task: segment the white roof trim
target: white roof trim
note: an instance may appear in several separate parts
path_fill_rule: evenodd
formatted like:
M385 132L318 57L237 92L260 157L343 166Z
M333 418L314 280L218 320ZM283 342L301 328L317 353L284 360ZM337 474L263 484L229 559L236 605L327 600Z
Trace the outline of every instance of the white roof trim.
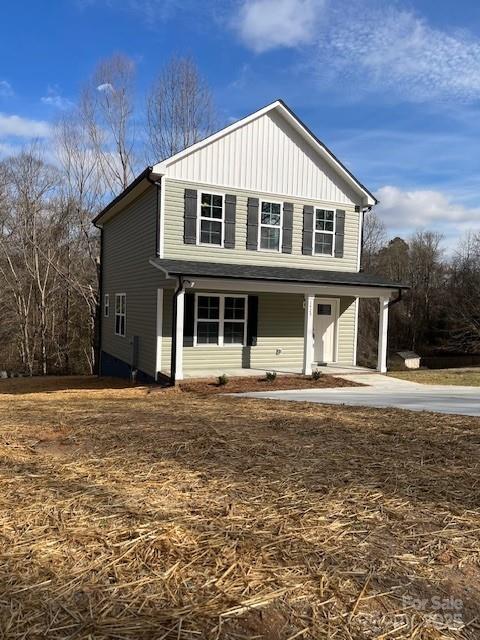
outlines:
M194 144L153 166L153 173L165 175L170 165L223 137L254 120L274 110L280 113L291 126L309 143L311 147L339 173L345 181L364 197L367 206L376 204L376 199L342 164L325 145L319 141L282 101L278 100L272 103L242 119L237 121L202 140Z

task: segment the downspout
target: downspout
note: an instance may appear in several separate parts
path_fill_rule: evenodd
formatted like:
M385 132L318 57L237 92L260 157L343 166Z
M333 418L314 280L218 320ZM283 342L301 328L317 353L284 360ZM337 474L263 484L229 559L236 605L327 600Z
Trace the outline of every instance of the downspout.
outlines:
M362 217L361 234L360 241L360 260L359 271L361 272L363 271L362 264L363 259L364 239L364 228L365 214L367 214L372 210L373 206L374 205L371 205L361 210Z
M102 345L102 341L103 305L103 264L104 242L104 237L103 224L100 228L100 259L98 279L99 281L99 299L97 305L97 315L96 328L97 336L96 338L97 344L95 345L96 349L96 355L95 372L98 376L102 375L101 361Z
M148 181L156 187L156 215L155 238L155 253L156 257L160 257L160 244L161 222L161 180L152 180L149 175L147 177Z
M388 307L389 309L402 300L402 289L399 289L398 292L398 297L388 302Z
M176 386L176 358L177 336L176 328L177 320L177 302L178 296L184 289L184 282L183 278L180 274L178 277L178 284L174 293L173 297L172 320L172 330L171 353L171 367L170 382L172 386Z

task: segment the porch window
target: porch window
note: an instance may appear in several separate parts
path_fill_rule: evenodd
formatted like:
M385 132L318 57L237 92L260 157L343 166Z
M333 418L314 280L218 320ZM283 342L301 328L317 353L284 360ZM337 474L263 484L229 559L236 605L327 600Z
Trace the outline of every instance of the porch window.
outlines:
M261 201L260 218L259 250L280 251L281 243L282 217L282 207L280 203Z
M333 255L334 245L335 221L335 213L333 210L315 209L314 249L314 254Z
M115 295L115 334L124 338L126 330L126 294L123 293Z
M200 204L200 209L198 218L199 230L198 236L200 244L209 244L219 246L223 246L224 230L224 199L223 195L219 194L206 193L202 192L199 200Z
M246 337L246 296L210 295L196 295L196 314L195 345L244 345Z

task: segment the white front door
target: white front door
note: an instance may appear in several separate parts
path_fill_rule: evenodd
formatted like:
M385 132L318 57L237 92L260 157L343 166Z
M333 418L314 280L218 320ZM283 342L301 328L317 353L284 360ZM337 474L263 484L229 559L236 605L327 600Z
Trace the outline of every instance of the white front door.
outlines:
M336 329L338 310L338 301L334 299L327 299L315 298L314 307L313 329L314 337L314 361L317 363L325 363L334 362L336 358Z

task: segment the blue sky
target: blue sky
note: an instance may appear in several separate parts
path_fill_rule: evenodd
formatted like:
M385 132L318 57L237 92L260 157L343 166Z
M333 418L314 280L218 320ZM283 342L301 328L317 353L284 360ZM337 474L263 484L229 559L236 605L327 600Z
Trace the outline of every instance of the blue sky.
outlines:
M444 233L449 248L468 230L480 230L479 178L480 166L480 3L473 1L414 0L410 2L373 0L236 0L49 0L48 4L29 0L9 4L2 23L0 46L0 154L5 155L37 137L49 144L52 122L76 95L98 60L120 50L134 59L137 66L139 95L145 90L163 63L173 54L192 54L213 90L222 123L227 123L281 97L382 201L378 211L391 234L405 234L424 227Z

